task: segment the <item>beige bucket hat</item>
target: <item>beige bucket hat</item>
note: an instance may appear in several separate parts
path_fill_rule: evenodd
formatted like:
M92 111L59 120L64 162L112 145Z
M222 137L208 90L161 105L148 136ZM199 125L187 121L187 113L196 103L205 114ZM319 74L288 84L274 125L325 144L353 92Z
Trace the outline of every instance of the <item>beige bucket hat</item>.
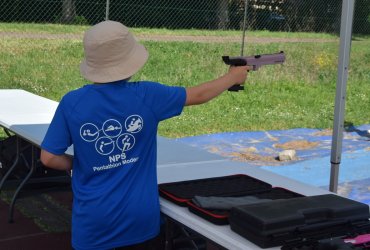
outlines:
M148 58L148 53L144 46L138 43L134 37L129 31L127 27L118 22L112 21L104 21L95 25L85 32L83 41L85 57L80 65L80 73L88 80L97 83L103 83L116 81L128 78L132 76L144 66Z

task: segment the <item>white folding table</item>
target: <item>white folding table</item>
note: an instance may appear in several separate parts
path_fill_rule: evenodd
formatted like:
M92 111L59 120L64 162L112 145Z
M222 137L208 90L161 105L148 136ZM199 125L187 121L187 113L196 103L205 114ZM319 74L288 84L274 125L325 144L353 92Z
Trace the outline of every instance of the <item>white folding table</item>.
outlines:
M172 139L168 139L158 136L158 184L165 183L238 174L245 174L268 183L275 187L282 187L307 196L330 193L329 192L258 168L259 167L249 167L241 162L232 161L217 155L198 149L189 146ZM39 148L53 116L58 103L48 99L23 90L16 89L12 90L0 90L0 125L18 136L27 140ZM192 213L186 207L181 207L160 197L161 212L165 215L184 226L196 232L211 241L227 249L237 250L238 249L261 249L243 237L233 232L228 225L215 225ZM73 154L72 148L68 148L67 154ZM3 178L0 184L0 190L6 178Z
M0 127L3 127L7 131L12 132L16 137L16 157L12 165L4 175L0 181L0 192L1 190L21 159L20 142L22 139L31 142L32 157L29 167L27 161L22 161L29 169L27 174L17 187L13 195L9 208L9 222L13 222L13 212L15 203L19 193L24 186L31 178L36 169L35 148L39 147L45 135L52 118L57 107L58 103L49 99L39 96L23 90L15 89L8 89L4 90L0 90ZM50 181L54 181L68 178L67 174L65 177L52 177L43 180L39 179L38 180L34 179L35 182ZM71 154L71 149L68 149L68 153Z

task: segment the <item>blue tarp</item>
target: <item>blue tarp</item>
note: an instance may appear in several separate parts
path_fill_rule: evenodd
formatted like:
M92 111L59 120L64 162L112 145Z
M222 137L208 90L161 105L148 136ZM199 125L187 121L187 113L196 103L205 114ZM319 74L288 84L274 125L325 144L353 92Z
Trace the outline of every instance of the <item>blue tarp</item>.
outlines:
M331 152L332 132L327 130L299 128L295 129L276 131L260 131L244 132L222 133L189 137L181 138L177 140L186 144L239 161L244 161L246 165L259 167L296 180L316 186L328 189L330 177L330 158ZM342 160L340 164L338 194L359 201L370 204L370 125L363 125L357 127L351 126L347 126L344 133L342 152ZM297 159L292 161L282 162L276 159L279 153L286 149L295 149L297 155Z

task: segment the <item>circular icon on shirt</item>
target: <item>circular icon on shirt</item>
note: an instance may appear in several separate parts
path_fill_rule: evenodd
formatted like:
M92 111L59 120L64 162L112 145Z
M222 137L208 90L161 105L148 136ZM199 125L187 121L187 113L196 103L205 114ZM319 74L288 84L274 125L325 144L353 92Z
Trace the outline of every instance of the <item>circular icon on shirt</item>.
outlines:
M120 123L116 120L114 119L110 119L106 121L105 121L102 128L105 135L109 137L116 137L120 135L122 131L122 127Z
M127 132L133 133L137 133L141 131L143 127L143 119L138 115L130 115L125 121L125 128Z
M111 138L107 137L102 137L98 139L95 144L95 148L98 153L103 155L107 155L114 151L114 147L115 149L115 144L113 140Z
M124 152L129 150L134 147L135 141L135 137L132 135L128 133L123 133L125 134L120 135L117 139L116 143L118 148Z
M97 126L91 123L87 123L82 126L81 125L80 131L80 135L82 139L88 142L91 142L96 140L99 136L99 130Z

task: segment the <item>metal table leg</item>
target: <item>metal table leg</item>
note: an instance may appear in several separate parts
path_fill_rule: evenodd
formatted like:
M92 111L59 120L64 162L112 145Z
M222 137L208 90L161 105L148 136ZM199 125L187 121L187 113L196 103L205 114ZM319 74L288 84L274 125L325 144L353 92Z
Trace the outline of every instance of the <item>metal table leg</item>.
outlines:
M165 227L165 250L172 250L173 248L173 235L174 225L171 219L170 218L166 218Z
M8 170L1 180L0 185L0 192L5 182L10 175L12 173L19 161L20 155L20 138L18 137L16 137L16 158L13 163L11 167Z
M31 149L31 168L29 165L27 161L24 161L27 167L30 169L28 173L16 190L14 194L11 202L9 208L9 214L8 221L9 223L13 223L14 222L13 218L14 208L15 203L19 193L23 187L27 182L30 178L36 169L35 158L34 146L32 144Z

